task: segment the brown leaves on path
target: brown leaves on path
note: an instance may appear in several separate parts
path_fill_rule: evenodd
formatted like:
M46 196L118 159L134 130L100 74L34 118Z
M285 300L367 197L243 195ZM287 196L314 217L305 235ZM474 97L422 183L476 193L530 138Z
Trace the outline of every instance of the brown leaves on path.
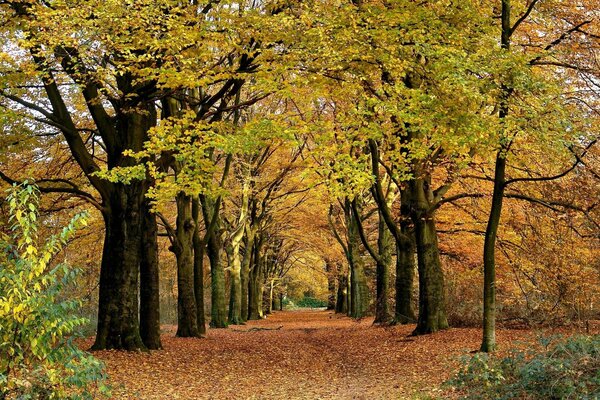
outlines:
M409 337L414 325L387 327L372 326L372 318L357 321L325 311L291 311L274 313L266 319L227 329L209 330L207 339L174 338L172 331L162 337L164 350L147 353L131 353L111 351L94 352L95 356L105 361L110 375L114 399L391 399L400 399L427 396L435 398L444 397L438 386L453 374L459 364L459 357L479 347L480 341L480 329L452 329L427 336ZM506 348L514 341L530 336L531 332L502 330L498 333L500 346Z

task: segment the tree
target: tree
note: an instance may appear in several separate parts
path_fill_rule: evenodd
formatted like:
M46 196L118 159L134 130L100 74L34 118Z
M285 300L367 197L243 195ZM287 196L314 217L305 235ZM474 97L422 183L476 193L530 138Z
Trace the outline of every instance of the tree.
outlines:
M573 170L579 163L581 158L573 148L580 147L572 142L586 142L585 133L579 130L581 125L573 114L565 115L565 110L570 109L574 111L560 93L552 90L552 85L557 83L558 79L551 76L545 76L534 70L535 66L547 65L583 71L581 66L548 60L549 53L569 37L590 23L590 19L574 23L556 39L544 46L542 52L535 53L520 61L523 66L517 69L521 76L513 70L505 72L501 77L498 104L498 117L501 122L501 129L493 179L494 187L485 237L483 259L484 268L483 315L483 338L480 351L491 352L496 349L495 332L496 310L496 277L495 254L497 237L505 194L505 189L511 184L518 182L541 182L559 179ZM573 166L555 176L539 177L524 177L507 179L507 161L519 134L528 133L528 125L539 125L530 138L530 145L536 146L538 142L556 140L553 145L560 141L569 142L568 146L575 155L576 161ZM513 22L511 15L512 6L510 0L501 0L501 48L504 53L510 54L512 41L518 28L536 11L539 1L535 0L528 2L524 12ZM533 95L537 94L537 102L546 105L541 109L531 106L516 97ZM550 117L554 124L548 122L540 123L537 118L549 118L542 115L548 114L548 105L554 101ZM536 201L528 196L510 194L507 196ZM537 82L537 90L530 81ZM510 119L512 113L518 114L515 118ZM596 138L588 147L595 143ZM539 90L540 86L546 89Z

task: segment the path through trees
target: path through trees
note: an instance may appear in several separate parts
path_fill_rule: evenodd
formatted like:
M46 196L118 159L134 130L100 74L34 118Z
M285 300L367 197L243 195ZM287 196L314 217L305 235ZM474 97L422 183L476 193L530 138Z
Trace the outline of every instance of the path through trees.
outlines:
M357 321L325 310L276 312L267 319L249 322L242 326L232 326L226 330L212 330L206 339L177 338L173 335L175 327L164 333L162 339L164 351L133 353L102 351L93 353L105 361L114 386L115 399L135 398L140 399L197 399L216 398L323 399L340 398L351 399L407 398L429 394L435 398L440 396L439 385L451 376L459 364L459 357L478 347L480 340L480 329L452 329L425 336L409 336L415 325L403 325L384 327L372 325L373 317ZM497 333L500 351L532 334L528 331L502 330Z

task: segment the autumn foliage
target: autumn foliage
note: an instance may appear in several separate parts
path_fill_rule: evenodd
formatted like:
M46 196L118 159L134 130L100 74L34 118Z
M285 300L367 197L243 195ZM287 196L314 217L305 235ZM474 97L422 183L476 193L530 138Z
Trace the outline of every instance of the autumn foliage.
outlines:
M78 312L92 321L83 331L94 336L93 350L160 350L173 343L161 333L161 325L174 325L176 337L208 342L215 335L236 335L223 329L266 318L283 309L319 305L359 321L372 316L377 327L407 325L413 335L428 335L454 327L484 328L480 350L493 353L503 328L576 327L587 329L600 317L600 151L598 143L600 30L597 1L528 0L408 1L348 0L273 1L70 1L0 0L0 182L7 187L34 181L40 191L39 230L43 238L78 212L87 212L89 228L67 246L68 261L82 269L77 286L64 289L60 296L83 303ZM0 203L3 230L9 230L10 203Z

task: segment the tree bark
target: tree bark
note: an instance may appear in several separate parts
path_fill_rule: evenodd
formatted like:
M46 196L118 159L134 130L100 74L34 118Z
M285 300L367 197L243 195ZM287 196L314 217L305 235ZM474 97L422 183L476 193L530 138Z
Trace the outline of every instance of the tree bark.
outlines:
M265 314L271 314L273 309L274 281L275 280L271 279L269 281L269 293L267 301L265 302L266 304Z
M394 319L395 323L403 324L412 323L416 321L415 313L413 307L413 297L412 292L415 266L414 259L415 252L414 243L411 241L403 245L397 245L396 271L395 288L396 293L395 298L395 303Z
M193 242L194 232L196 228L192 216L191 197L181 192L176 196L177 211L176 238L174 246L177 262L178 302L178 327L176 336L181 337L200 337L197 322L197 314L196 297L194 291L194 265Z
M262 279L263 273L263 262L261 254L262 242L262 238L257 241L255 241L253 258L254 264L250 270L249 287L249 311L248 320L258 320L263 318L263 310L262 306L263 300Z
M416 178L410 182L413 205L412 210L412 216L415 232L418 260L419 282L419 314L417 324L413 334L427 334L448 328L448 325L445 308L444 278L440 260L437 234L434 217L434 213L431 209L429 199L431 195L428 179Z
M376 262L376 308L375 323L388 323L391 319L391 314L389 308L389 271L392 260L392 239L391 234L379 210L378 231L378 259Z
M344 272L340 272L338 276L338 282L336 302L335 311L337 313L348 314L348 297L347 299L348 277Z
M114 184L104 217L106 230L102 258L100 278L98 313L98 321L96 339L92 349L96 350L105 349L119 349L130 350L145 349L140 334L138 302L138 294L142 241L142 218L144 198L143 184L137 181L127 185L119 183Z
M219 237L218 232L214 232L209 238L207 244L207 251L211 268L211 316L210 327L215 328L227 328L227 323L226 297L225 280L225 275L223 266L221 262L221 241Z
M252 261L255 235L252 229L247 228L245 242L243 260L242 258L241 277L241 322L245 322L248 320L249 312L249 295L250 273L250 266Z
M346 199L346 214L348 234L348 249L350 272L350 311L349 316L357 319L365 316L369 302L368 288L364 271L364 263L361 256L359 244L360 240L357 223L351 209L350 201Z
M225 274L221 259L221 255L222 241L220 235L220 225L218 212L215 208L219 206L220 201L212 202L208 198L201 196L202 210L207 231L206 243L207 251L211 269L211 314L210 327L215 328L227 328L227 310L225 280Z
M326 260L326 269L328 284L328 297L327 310L336 310L336 287L337 269L335 263L329 260Z
M415 314L413 303L413 292L415 264L415 247L414 232L411 231L410 202L408 190L401 191L401 213L400 228L402 235L402 239L396 241L397 256L396 261L395 298L395 303L394 322L401 324L413 323L417 320Z
M150 205L147 198L144 203L142 237L142 245L140 267L140 332L141 338L145 346L149 349L158 349L162 348L160 337L160 308L159 285L159 270L156 215L150 211Z
M199 220L200 212L199 207L200 207L198 198L194 197L192 200L192 217L195 227L193 239L194 259L194 291L196 303L196 317L198 332L200 336L206 335L205 307L204 300L204 260L205 244L200 236Z
M230 294L229 313L228 320L230 324L239 324L243 322L242 317L242 282L241 278L242 272L242 263L240 249L246 228L248 215L248 196L250 188L248 181L244 181L243 185L240 212L237 225L231 235L231 253L232 265L229 266L230 276Z

